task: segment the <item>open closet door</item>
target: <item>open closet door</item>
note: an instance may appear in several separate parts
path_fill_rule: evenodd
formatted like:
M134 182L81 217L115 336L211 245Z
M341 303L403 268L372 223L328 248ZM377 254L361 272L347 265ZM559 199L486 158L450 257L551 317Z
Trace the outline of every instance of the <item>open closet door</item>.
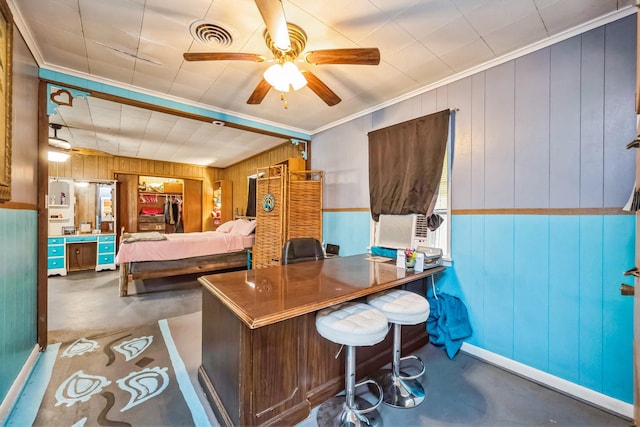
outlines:
M182 207L184 232L198 232L203 231L202 224L203 224L202 217L202 182L197 180L184 179L183 196L183 203Z

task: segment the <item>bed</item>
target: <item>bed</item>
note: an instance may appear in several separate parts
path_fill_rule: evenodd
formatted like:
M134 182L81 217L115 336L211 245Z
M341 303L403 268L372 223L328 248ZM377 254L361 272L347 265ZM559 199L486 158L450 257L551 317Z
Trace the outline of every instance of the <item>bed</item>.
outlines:
M119 286L120 296L127 296L129 283L136 280L175 276L184 274L201 273L250 267L250 251L254 241L255 220L238 219L222 224L216 231L164 234L156 232L126 233L123 228L115 262L119 267Z

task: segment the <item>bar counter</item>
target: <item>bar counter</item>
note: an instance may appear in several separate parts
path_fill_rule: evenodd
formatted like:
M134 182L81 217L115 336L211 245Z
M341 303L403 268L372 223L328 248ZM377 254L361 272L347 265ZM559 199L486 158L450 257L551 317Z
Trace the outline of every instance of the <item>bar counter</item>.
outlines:
M313 408L344 388L344 355L335 358L340 346L321 337L315 330L315 313L319 310L342 302L362 299L368 295L386 289L400 287L425 295L429 277L444 269L437 267L418 273L397 268L393 262L380 263L367 260L370 255L357 255L260 269L208 275L198 278L203 287L202 364L199 369L199 379L221 425L293 425L305 419ZM358 348L356 369L359 379L392 361L392 333L384 341L374 346ZM403 356L428 343L428 335L423 324L402 327Z

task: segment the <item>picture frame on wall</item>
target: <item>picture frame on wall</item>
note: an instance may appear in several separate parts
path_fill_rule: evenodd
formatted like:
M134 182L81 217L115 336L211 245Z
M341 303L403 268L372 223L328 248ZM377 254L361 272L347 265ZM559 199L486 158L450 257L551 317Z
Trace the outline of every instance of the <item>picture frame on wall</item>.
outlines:
M13 18L6 0L0 0L0 114L0 119L2 122L0 126L0 203L11 200L11 168L12 146L12 61L13 35Z

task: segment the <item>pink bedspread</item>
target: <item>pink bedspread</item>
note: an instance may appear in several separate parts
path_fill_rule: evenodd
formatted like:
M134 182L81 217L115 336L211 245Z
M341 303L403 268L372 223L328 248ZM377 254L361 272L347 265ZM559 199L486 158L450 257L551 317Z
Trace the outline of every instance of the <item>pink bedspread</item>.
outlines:
M251 246L252 239L238 234L222 233L213 231L202 232L166 234L167 240L149 241L141 241L121 244L116 257L116 265L128 262L172 260L240 251Z

